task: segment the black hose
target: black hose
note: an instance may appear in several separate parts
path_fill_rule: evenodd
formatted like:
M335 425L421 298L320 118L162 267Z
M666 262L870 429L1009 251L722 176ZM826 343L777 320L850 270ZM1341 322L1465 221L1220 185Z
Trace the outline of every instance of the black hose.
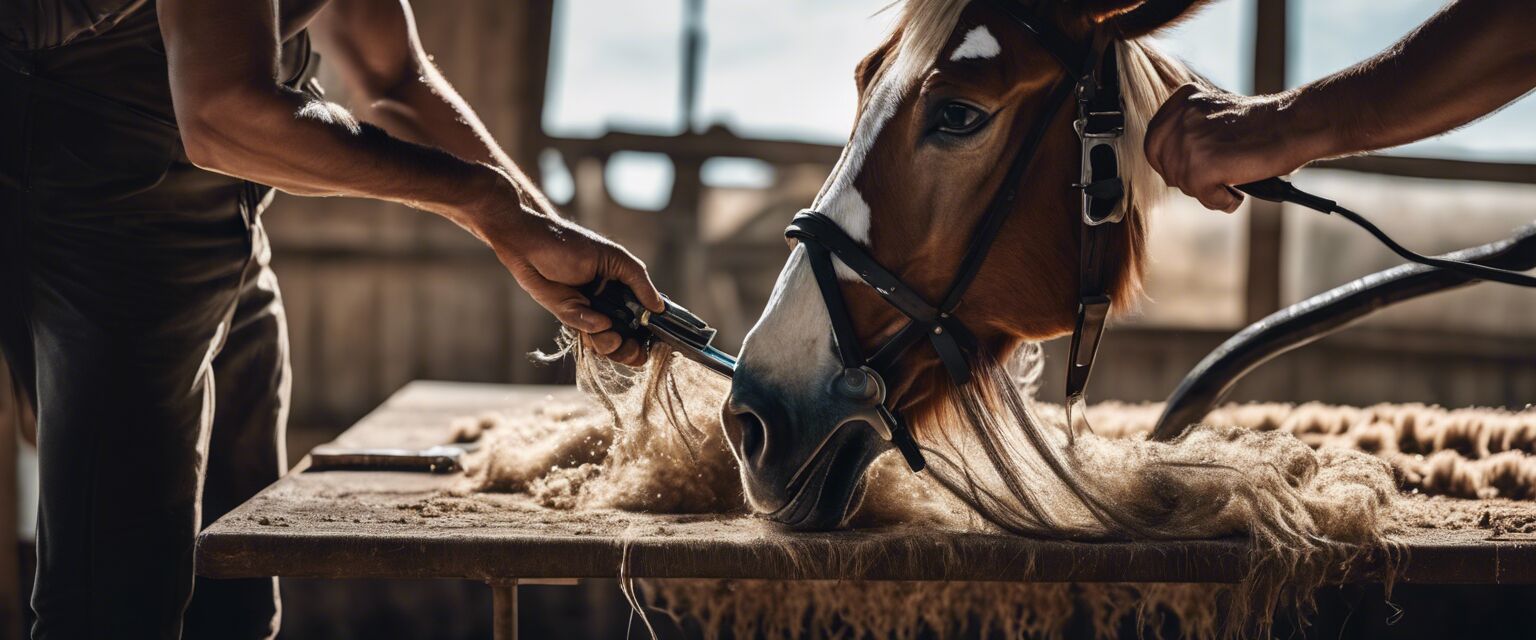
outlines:
M1246 193L1265 200L1292 202L1327 213L1337 213L1366 229L1396 253L1414 263L1371 274L1283 309L1240 331L1210 353L1183 380L1168 400L1150 438L1157 440L1172 440L1206 416L1245 374L1277 356L1345 328L1371 313L1404 301L1488 280L1521 286L1536 286L1536 279L1516 271L1536 268L1536 224L1522 229L1511 238L1435 257L1424 256L1403 248L1362 217L1326 199L1302 192L1283 180L1273 179L1237 187Z

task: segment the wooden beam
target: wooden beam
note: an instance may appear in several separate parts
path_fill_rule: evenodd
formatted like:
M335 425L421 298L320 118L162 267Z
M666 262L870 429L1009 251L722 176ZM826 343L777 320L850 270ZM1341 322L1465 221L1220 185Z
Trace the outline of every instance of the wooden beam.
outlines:
M1281 270L1283 225L1281 204L1251 199L1248 226L1244 316L1248 322L1255 322L1282 307ZM1281 91L1286 88L1287 0L1257 0L1255 9L1253 67L1253 92L1257 94Z
M651 262L651 273L656 285L685 299L694 299L703 269L703 241L700 235L700 212L704 190L701 174L703 159L677 156L671 158L674 170L674 179L666 208L661 212L663 233L660 238L660 250Z
M1536 163L1508 163L1381 155L1365 155L1317 162L1310 166L1318 168L1333 169L1402 177L1528 184L1536 184Z
M830 165L836 162L842 151L842 146L802 142L743 138L724 126L716 125L701 133L686 133L674 136L615 130L610 131L597 138L547 138L548 145L559 150L567 159L592 156L605 157L620 151L659 153L678 158L706 159L714 157L745 157L759 159L773 165L816 164Z
M506 580L490 581L489 585L493 591L493 640L517 640L519 636L518 631L518 581L514 579Z
M704 13L704 0L685 0L682 51L682 80L680 88L681 131L693 131L696 125L700 75L702 71L702 58L705 39Z

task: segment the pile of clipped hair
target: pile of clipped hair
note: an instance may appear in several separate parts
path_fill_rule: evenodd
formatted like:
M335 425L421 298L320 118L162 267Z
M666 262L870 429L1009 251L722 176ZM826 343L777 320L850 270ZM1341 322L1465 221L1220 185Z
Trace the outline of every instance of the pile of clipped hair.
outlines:
M944 635L979 629L1058 638L1073 620L1088 619L1098 635L1110 636L1120 623L1155 630L1175 620L1182 635L1208 638L1265 635L1279 615L1305 619L1316 587L1363 558L1395 560L1393 511L1400 488L1459 497L1530 497L1536 487L1536 413L1386 405L1362 409L1308 405L1244 405L1222 408L1173 443L1146 440L1158 406L1106 404L1088 410L1095 431L1069 436L1061 408L1033 400L1041 363L1040 348L1028 344L1008 364L982 363L972 384L948 390L948 400L918 432L930 469L913 475L895 455L884 455L871 466L867 493L850 526L907 526L914 536L976 531L1073 540L1156 540L1242 537L1250 542L1249 572L1237 584L1001 585L969 586L957 583L871 583L854 586L811 581L642 581L637 597L713 632L762 628L766 636L912 637L925 630ZM471 467L480 490L528 493L545 506L560 509L614 509L653 513L745 513L738 472L719 423L719 408L729 386L723 378L660 347L639 370L615 364L566 341L564 352L575 357L578 383L592 404L562 408L539 425L478 420L488 442Z

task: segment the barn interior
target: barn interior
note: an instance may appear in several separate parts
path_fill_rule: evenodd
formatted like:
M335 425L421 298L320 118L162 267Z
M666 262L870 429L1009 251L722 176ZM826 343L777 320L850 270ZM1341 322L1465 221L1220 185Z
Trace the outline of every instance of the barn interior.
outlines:
M787 534L745 514L729 456L658 460L643 445L632 481L683 488L663 499L595 497L602 473L623 477L610 447L631 441L594 400L575 391L578 358L531 358L557 349L558 324L512 282L495 256L452 224L391 203L281 195L265 215L287 307L294 385L287 437L294 473L202 535L198 569L211 577L283 576L283 638L839 637L1078 637L1222 632L1195 600L1231 596L1179 586L1241 583L1253 559L1233 540L1062 543L999 535L926 513L879 517L852 532ZM852 68L890 29L888 1L738 3L697 0L442 0L415 4L419 30L437 65L566 216L623 244L646 262L658 287L720 330L715 344L734 354L764 305L787 255L783 225L813 198L840 155L857 107ZM1305 584L1303 615L1278 615L1269 634L1290 637L1513 637L1536 626L1536 355L1536 294L1485 284L1401 304L1266 363L1235 385L1214 421L1294 437L1311 447L1347 446L1389 462L1395 488L1411 506L1389 537L1407 549L1354 559ZM1145 433L1185 374L1233 333L1288 306L1401 260L1340 220L1252 198L1230 217L1178 197L1152 214L1147 302L1106 332L1093 381L1091 424L1107 438ZM1431 254L1492 242L1531 222L1536 203L1536 103L1528 99L1448 135L1375 154L1319 162L1295 175L1296 184L1350 202L1404 244ZM1156 40L1217 84L1242 93L1282 91L1340 69L1389 45L1440 7L1435 0L1389 3L1305 0L1223 0ZM0 639L25 637L38 483L27 405L0 393L0 503L0 594ZM306 472L317 445L420 448L475 440L462 473ZM565 429L591 429L600 449L580 478L549 469L581 466L525 450L562 446ZM1044 372L1029 390L1047 404L1064 395L1065 339L1043 344ZM721 401L717 380L677 362L699 407ZM631 397L619 412L660 431L672 428ZM922 491L888 464L889 492ZM697 486L665 477L667 464L696 473ZM322 67L320 82L342 102L346 90ZM1125 613L1150 601L1173 615ZM935 523L945 536L929 536L915 523ZM692 441L720 449L718 434Z

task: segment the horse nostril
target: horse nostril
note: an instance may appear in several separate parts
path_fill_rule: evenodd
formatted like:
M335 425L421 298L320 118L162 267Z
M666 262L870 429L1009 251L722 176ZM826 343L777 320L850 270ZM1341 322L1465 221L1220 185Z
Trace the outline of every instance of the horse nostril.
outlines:
M741 431L741 451L743 459L751 463L756 463L766 444L766 429L760 418L750 410L736 414Z

